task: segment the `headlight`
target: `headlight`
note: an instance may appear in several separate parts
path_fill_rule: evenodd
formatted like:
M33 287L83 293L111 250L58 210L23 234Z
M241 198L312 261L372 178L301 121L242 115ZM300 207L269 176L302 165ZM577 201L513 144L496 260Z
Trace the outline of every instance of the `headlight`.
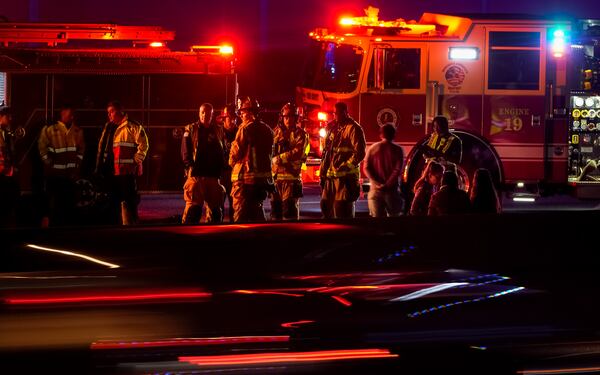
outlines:
M317 119L318 117L318 121L325 122L328 120L328 114L325 112L318 112Z
M327 130L324 128L320 128L319 131L319 135L321 138L325 138L327 134Z

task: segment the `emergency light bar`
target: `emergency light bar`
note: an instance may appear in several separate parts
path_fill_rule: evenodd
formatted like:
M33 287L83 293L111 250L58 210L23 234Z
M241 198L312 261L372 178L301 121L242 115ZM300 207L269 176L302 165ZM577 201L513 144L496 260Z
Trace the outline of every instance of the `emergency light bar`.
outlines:
M449 47L449 60L477 60L479 56L479 49L475 47Z
M564 56L566 52L566 38L564 30L558 29L553 32L553 39L551 45L552 54L556 58L560 58Z

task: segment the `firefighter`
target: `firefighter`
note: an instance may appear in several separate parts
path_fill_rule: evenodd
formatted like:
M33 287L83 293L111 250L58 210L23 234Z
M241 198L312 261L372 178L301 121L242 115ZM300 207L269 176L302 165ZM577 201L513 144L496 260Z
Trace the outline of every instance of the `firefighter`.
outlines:
M229 207L228 213L229 221L233 223L233 201L231 195L232 182L231 181L231 172L232 170L228 163L231 146L237 134L238 128L238 122L239 118L236 114L236 110L235 105L231 104L225 107L220 118L221 119L224 133L225 159L226 161L221 178L221 183L225 188L225 198L223 202L222 210L225 214L224 204L227 199Z
M259 119L259 105L257 101L249 97L242 100L239 111L242 122L238 130L236 137L231 146L229 164L232 168L232 189L231 194L233 199L234 215L234 222L265 221L263 202L267 196L274 189L271 168L271 162L273 142L273 132L270 127Z
M328 124L324 153L320 169L321 187L322 191L321 200L321 207L324 218L354 218L355 204L360 195L360 164L365 157L366 149L366 142L362 127L353 119L349 115L346 103L338 102L335 106L334 121Z
M38 139L38 147L41 158L44 164L45 184L48 201L50 224L55 225L66 224L73 221L76 203L76 182L80 175L80 170L85 148L82 129L74 124L74 108L65 105L60 112L60 120L52 125L45 126L42 130Z
M142 164L147 154L149 146L147 134L141 124L128 118L120 102L114 101L109 103L107 107L108 121L104 127L99 143L96 166L96 171L106 179L113 208L113 214L120 212L120 222L124 225L131 225L136 223L138 218L137 208L139 201L136 178L142 175Z
M220 184L219 179L223 172L225 163L224 156L224 129L213 121L213 105L204 102L199 109L199 121L193 123L186 126L182 140L181 151L187 177L184 187L185 208L182 217L182 224L194 224L199 223L202 216L202 207L206 202L206 218L208 222L218 223L222 222L223 215L222 210L222 204L224 200L225 188Z
M275 185L275 190L271 195L271 220L299 220L299 199L302 195L302 185L301 172L309 151L309 136L298 124L298 108L289 102L283 106L280 115L280 122L275 130L274 137L273 163L272 168Z
M462 157L462 143L460 139L449 131L449 126L447 118L443 116L436 116L433 120L433 131L425 145L424 152L424 157L427 159L433 159L445 165L449 163L460 164Z
M16 225L16 208L20 194L20 188L17 180L15 176L15 137L11 129L11 111L9 107L4 106L0 108L0 228L10 226Z

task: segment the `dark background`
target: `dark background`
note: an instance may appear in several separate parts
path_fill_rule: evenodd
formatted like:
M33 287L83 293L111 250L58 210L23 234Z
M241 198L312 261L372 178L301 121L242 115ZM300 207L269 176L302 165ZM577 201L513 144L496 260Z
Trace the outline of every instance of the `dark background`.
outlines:
M291 99L302 68L308 32L317 27L331 27L343 15L363 16L363 8L371 4L380 8L380 19L418 19L423 12L456 13L520 13L560 18L570 17L585 18L600 18L600 11L595 0L527 0L523 1L505 0L387 0L358 1L354 0L335 1L301 0L216 0L212 1L194 0L104 0L100 1L64 0L0 0L0 15L12 21L115 23L126 25L158 25L176 31L176 41L169 46L174 49L186 49L193 44L210 44L231 43L236 47L240 77L240 94L258 95L265 102L274 103Z

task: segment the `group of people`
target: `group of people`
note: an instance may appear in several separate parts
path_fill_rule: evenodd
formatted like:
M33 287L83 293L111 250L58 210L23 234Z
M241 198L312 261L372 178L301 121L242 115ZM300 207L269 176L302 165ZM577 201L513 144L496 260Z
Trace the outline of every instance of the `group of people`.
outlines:
M221 223L228 214L230 222L250 222L266 220L263 203L270 196L272 220L299 220L299 199L303 196L302 171L310 149L308 133L301 127L298 107L288 102L281 109L277 126L273 129L261 120L259 102L247 96L235 105L227 105L217 117L212 105L206 102L200 106L197 121L185 126L181 144L181 154L185 171L183 224L195 224L200 222ZM401 147L394 142L396 127L390 123L380 127L381 141L374 144L368 150L363 129L349 114L347 104L340 102L335 104L334 119L327 126L320 169L321 209L324 218L352 218L355 214L355 204L361 193L360 177L361 165L370 182L368 201L370 215L376 217L401 215L405 206L399 183L403 168L404 155ZM469 194L462 189L455 167L460 161L462 149L459 139L449 132L447 118L440 116L433 120L433 132L425 146L426 166L421 177L414 186L414 198L407 212L412 215L438 215L473 212L500 212L500 203L488 170L478 170ZM142 125L128 117L120 103L115 101L107 105L108 122L104 126L98 145L95 174L100 177L109 198L109 216L114 223L129 225L137 223L139 198L136 182L149 149L148 137ZM58 122L43 127L38 139L38 151L44 165L45 187L48 209L41 225L58 225L68 223L76 204L75 183L80 178L85 145L82 129L76 125L74 108L66 106L61 109ZM10 131L11 112L4 106L0 111L0 185L3 197L16 197L20 192L14 174L14 136ZM17 199L8 199L3 212L12 210ZM225 201L229 201L229 210L225 212Z

